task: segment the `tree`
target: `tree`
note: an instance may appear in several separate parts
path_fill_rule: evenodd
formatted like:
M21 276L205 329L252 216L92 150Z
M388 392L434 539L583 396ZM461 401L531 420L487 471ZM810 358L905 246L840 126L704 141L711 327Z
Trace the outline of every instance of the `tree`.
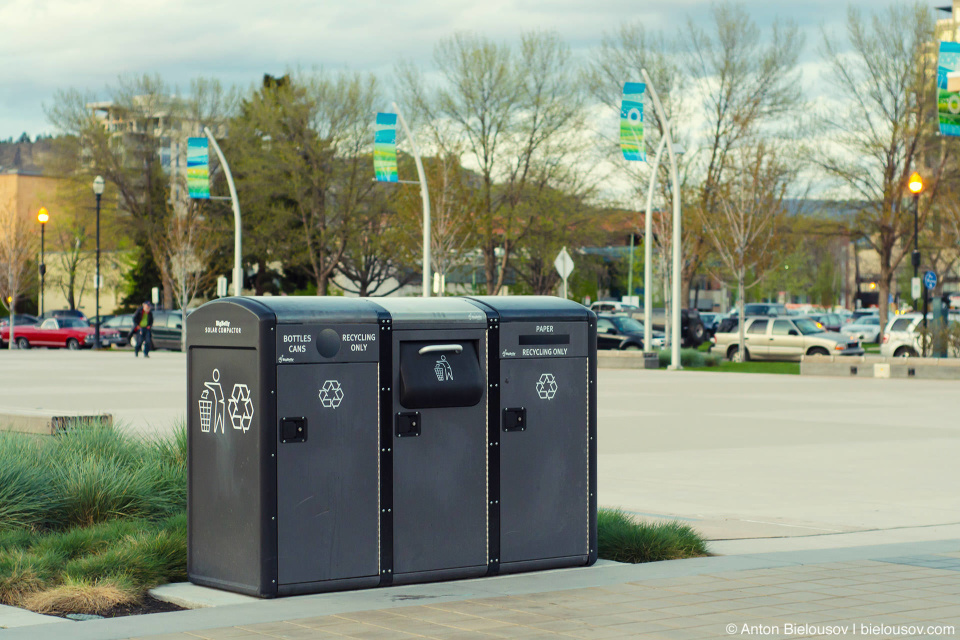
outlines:
M912 248L913 200L904 196L911 171L920 170L926 184L920 212L921 226L938 197L939 183L950 154L948 145L940 145L935 136L937 118L936 59L929 50L934 38L934 20L927 6L916 3L911 5L893 6L866 19L857 9L848 9L846 29L849 49L824 31L822 53L830 68L830 78L843 105L823 112L819 120L835 144L834 150L826 149L817 160L825 172L865 203L856 217L856 227L866 243L878 253L880 267L879 294L880 326L886 325L891 282L899 265Z
M351 236L338 267L339 271L351 284L341 286L345 291L362 296L385 296L393 293L416 278L416 270L412 266L412 257L404 240L412 236L412 225L398 226L398 213L389 205L385 192L373 192L365 201L365 205L358 210L355 231Z
M477 175L462 166L460 160L461 153L451 152L448 146L446 151L423 160L431 200L431 268L444 279L466 264L470 259L476 236L474 213L478 206ZM411 268L422 262L423 211L419 188L411 185L383 186L387 189L396 189L397 223L407 232L397 235L397 239L404 247ZM413 172L409 156L398 157L401 173ZM442 129L442 124L438 123L427 130L435 134ZM448 140L441 134L430 142L438 148L440 140Z
M715 249L726 272L714 274L719 280L731 275L737 286L739 304L739 340L738 355L745 360L744 311L745 291L762 282L763 277L776 265L773 253L777 220L784 214L783 203L787 189L793 178L793 164L772 147L762 142L749 146L743 145L729 156L731 173L737 177L725 184L718 200L720 207L719 214L704 219L704 226L707 236ZM748 283L748 273L752 280Z
M205 206L200 202L187 199L179 204L179 212L169 217L163 241L165 268L170 275L174 301L185 317L187 309L200 292L212 282L214 275L208 268L219 240L224 234L217 234L207 218L201 215L201 209ZM186 332L182 331L182 347L186 346Z
M23 294L29 282L31 264L36 253L36 234L31 230L27 220L18 212L12 202L0 202L0 302L10 315L9 349L15 348L15 324L14 315L17 301Z
M707 121L707 133L696 159L691 158L699 187L684 222L685 246L683 301L689 300L689 285L703 263L704 251L715 245L706 229L714 218L725 218L729 215L722 200L725 187L743 161L740 146L751 144L759 135L765 138L795 134L796 124L791 122L787 131L776 131L784 118L796 114L801 104L801 79L797 64L804 40L795 24L775 21L765 43L760 29L743 6L726 3L713 6L713 32L699 28L692 18L688 18L684 59Z
M357 226L359 216L375 186L371 179L369 150L373 140L373 111L379 95L375 78L369 75L352 74L330 75L316 73L265 79L264 86L242 103L240 116L235 122L242 130L245 144L236 148L245 176L257 175L254 197L264 238L276 227L284 234L292 217L298 231L289 254L274 256L305 267L313 278L319 295L325 295Z
M583 95L578 89L574 64L567 46L556 33L532 32L523 34L519 51L478 36L461 33L440 42L434 49L434 65L445 82L431 89L419 72L407 64L398 71L406 105L411 104L426 126L448 125L449 138L435 132L441 154L458 151L448 141L467 141L464 154L480 176L475 228L482 257L488 295L500 292L509 266L529 229L532 219L520 205L525 198L548 187L563 188L564 166L579 149L574 136L584 125Z
M191 83L191 95L180 95L158 75L120 77L116 86L110 88L108 101L98 103L93 95L71 90L58 92L48 114L50 121L63 135L58 138L56 172L78 184L89 185L95 175L101 175L116 194L117 215L127 221L126 233L133 238L136 245L147 248L159 269L163 288L165 306L171 306L173 298L173 284L165 253L167 223L171 210L167 203L176 197L177 167L185 166L186 137L199 134L206 123L214 127L222 122L232 103L232 96L217 81L200 79ZM109 199L105 199L105 209L111 208Z
M86 278L88 270L84 268L90 256L84 246L87 238L85 225L74 220L58 226L57 237L59 251L57 255L61 274L58 278L57 283L71 310L76 309L80 303L86 286Z

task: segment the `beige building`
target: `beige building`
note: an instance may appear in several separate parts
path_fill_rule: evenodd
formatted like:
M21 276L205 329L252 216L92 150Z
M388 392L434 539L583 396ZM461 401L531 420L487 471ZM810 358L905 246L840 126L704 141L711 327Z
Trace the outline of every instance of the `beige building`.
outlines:
M94 227L86 228L81 250L74 249L62 252L63 244L70 244L73 232L63 233L75 218L75 207L64 201L59 179L42 175L38 167L24 163L19 166L0 167L0 203L10 207L25 224L26 228L35 230L35 236L30 239L37 252L36 261L40 263L41 227L37 217L41 207L47 209L49 218L44 231L44 262L47 268L43 286L44 300L40 300L40 280L38 275L33 275L20 295L17 309L22 312L26 300L36 301L37 311L42 307L46 310L69 308L70 281L73 280L74 305L89 316L95 315L95 248ZM101 268L105 283L101 291L101 314L108 314L118 307L122 298L122 277L128 257L126 253L111 250L102 252Z

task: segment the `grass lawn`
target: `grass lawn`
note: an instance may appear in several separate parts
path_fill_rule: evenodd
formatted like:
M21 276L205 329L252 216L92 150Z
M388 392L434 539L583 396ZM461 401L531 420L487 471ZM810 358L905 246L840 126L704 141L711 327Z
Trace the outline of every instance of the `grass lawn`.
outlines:
M800 371L800 363L796 362L750 362L742 363L723 360L717 366L703 367L693 367L685 368L685 370L696 371L728 372L749 373L788 374L795 375L799 375Z
M880 354L880 344L869 344L865 343L863 346L865 353L870 354Z

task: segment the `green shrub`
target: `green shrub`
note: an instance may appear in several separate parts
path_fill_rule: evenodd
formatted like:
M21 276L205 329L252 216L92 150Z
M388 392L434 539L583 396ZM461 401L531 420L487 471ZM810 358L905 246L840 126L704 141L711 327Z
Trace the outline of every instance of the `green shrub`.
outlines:
M708 353L695 349L681 349L680 353L681 359L681 366L688 368L714 367L719 365L723 359L717 354ZM670 350L665 349L658 352L659 366L662 368L666 367L672 363L672 354Z
M620 562L637 563L686 558L707 555L706 544L703 538L687 525L675 521L651 524L635 522L620 510L600 509L598 513L598 547L599 557Z

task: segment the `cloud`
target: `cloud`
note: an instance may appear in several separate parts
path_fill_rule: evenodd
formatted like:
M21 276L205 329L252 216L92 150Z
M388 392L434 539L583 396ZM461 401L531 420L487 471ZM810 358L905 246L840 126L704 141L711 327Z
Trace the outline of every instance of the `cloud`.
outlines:
M427 65L435 42L459 30L469 30L498 39L515 42L523 30L555 29L581 54L598 44L602 34L629 20L642 20L647 27L676 34L689 17L696 21L709 21L710 3L699 0L674 0L670 3L611 0L601 3L578 0L486 0L482 2L419 0L397 3L369 0L282 0L275 2L244 0L141 0L134 2L111 0L7 0L0 4L0 58L8 62L0 67L0 138L50 131L42 106L50 103L57 89L70 88L101 92L120 75L156 71L173 84L183 87L195 76L215 76L229 84L247 85L256 82L264 72L278 73L294 66L368 70L386 75L400 57ZM828 0L788 3L753 0L744 4L760 25L768 25L778 13L795 21L813 36L819 23L842 23L845 12ZM853 4L869 7L867 0L858 0ZM808 36L808 56L813 43Z

